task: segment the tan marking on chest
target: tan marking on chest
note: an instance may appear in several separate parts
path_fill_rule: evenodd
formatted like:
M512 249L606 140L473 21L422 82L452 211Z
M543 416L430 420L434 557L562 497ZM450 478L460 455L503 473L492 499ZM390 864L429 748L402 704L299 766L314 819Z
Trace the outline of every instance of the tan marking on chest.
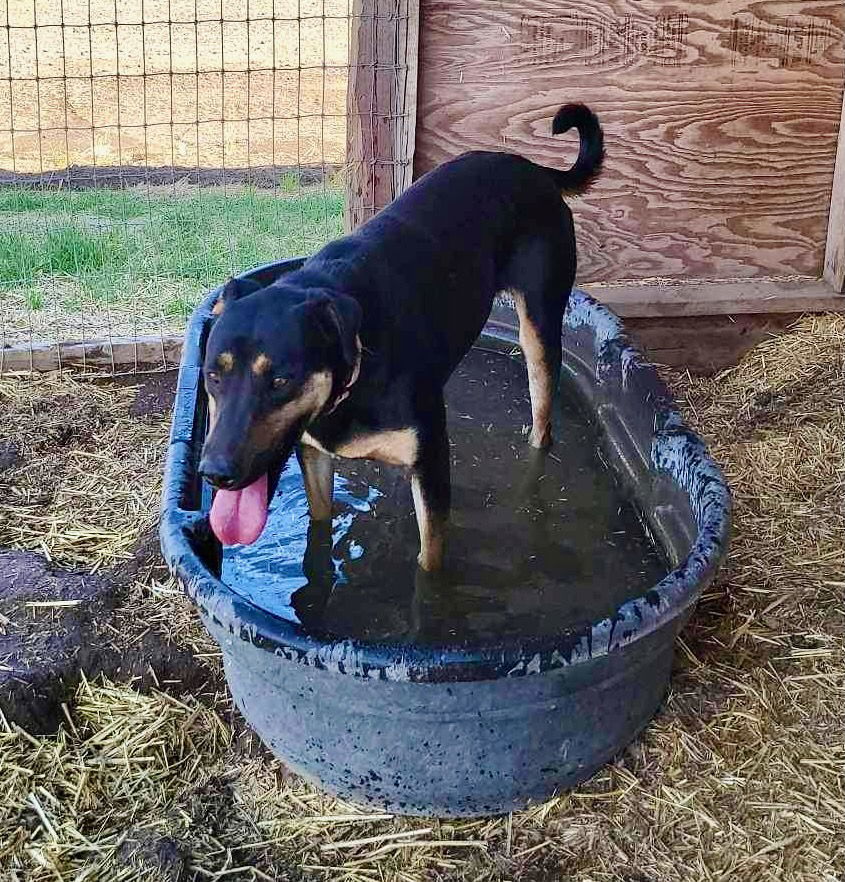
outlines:
M412 466L416 461L418 450L417 432L413 429L409 428L398 430L391 430L358 436L339 444L333 453L346 458L372 459L395 465Z

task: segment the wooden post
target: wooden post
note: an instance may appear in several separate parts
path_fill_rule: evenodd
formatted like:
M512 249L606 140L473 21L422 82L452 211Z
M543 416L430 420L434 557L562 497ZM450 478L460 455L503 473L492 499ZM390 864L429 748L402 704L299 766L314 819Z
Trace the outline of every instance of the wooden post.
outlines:
M837 150L831 196L824 266L824 279L831 284L836 292L845 294L845 96L843 96L843 107L839 130Z
M347 140L347 194L345 225L348 231L361 225L409 185L413 170L416 118L419 0L354 0L350 36L350 64L347 98L348 119Z

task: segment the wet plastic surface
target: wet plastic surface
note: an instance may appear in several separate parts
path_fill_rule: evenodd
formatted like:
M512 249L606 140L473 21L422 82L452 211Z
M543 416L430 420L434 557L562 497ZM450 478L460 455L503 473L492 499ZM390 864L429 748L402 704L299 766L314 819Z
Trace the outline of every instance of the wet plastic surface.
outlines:
M477 635L460 641L367 640L317 635L250 602L219 579L222 553L207 527L208 492L195 474L206 418L200 371L202 347L216 293L212 292L193 317L186 338L163 494L161 537L165 557L196 603L206 625L221 647L228 680L237 704L263 740L290 767L343 797L409 814L474 815L505 812L580 782L632 740L655 713L668 684L675 638L727 550L731 503L724 479L699 440L683 423L657 374L628 342L617 318L585 294L573 292L564 322L564 380L578 395L598 427L604 457L630 495L672 569L663 579L601 618L542 634ZM483 338L484 345L506 351L516 343L516 315L505 304L495 309ZM261 268L248 275L265 282L298 264L294 261Z

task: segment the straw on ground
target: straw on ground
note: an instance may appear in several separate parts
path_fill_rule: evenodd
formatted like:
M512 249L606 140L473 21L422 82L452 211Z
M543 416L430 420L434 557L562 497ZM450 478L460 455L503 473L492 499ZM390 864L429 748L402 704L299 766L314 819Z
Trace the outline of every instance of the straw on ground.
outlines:
M426 880L575 880L579 882L836 882L845 868L842 729L843 625L843 426L841 350L845 319L805 318L788 334L759 346L739 366L711 379L673 378L687 414L710 441L733 486L736 501L734 545L727 566L686 629L666 705L639 741L577 790L510 817L462 821L410 820L362 810L323 794L241 739L230 740L232 710L224 696L210 706L157 693L138 695L128 686L82 684L67 725L56 737L35 738L13 728L1 733L0 780L10 782L0 816L0 869L8 878L97 882L140 878L138 842L153 834L184 847L190 879ZM59 542L54 507L32 505L31 535L51 536L53 552L96 564L110 544ZM146 594L150 616L163 603L182 640L196 630L192 613L165 585ZM100 451L107 463L131 457L138 435L103 432ZM87 498L67 493L61 497L68 518L88 521ZM122 505L113 514L115 532L134 530L132 505ZM6 403L32 409L31 392L7 393ZM144 469L143 498L153 498L154 469ZM100 402L95 392L77 387L80 399Z

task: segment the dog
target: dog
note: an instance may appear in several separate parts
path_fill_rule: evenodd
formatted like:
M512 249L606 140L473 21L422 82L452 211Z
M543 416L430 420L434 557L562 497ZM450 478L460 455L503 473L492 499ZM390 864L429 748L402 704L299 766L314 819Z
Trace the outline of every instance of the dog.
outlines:
M301 463L311 518L320 522L331 518L334 456L373 459L408 468L420 539L419 566L428 573L441 568L450 502L450 460L443 389L450 375L480 335L498 292L512 295L519 318L519 341L526 360L532 416L529 444L541 450L551 444L551 415L561 364L561 322L577 268L573 219L561 195L581 192L598 177L604 157L603 133L596 115L583 104L562 106L553 119L553 135L577 128L580 140L578 158L568 171L551 170L512 153L478 151L467 153L430 171L356 232L327 244L301 267L265 287L232 279L225 285L215 305L202 368L209 406L209 427L198 471L216 490L210 514L211 529L223 544L250 544L261 534L281 469L295 449Z

